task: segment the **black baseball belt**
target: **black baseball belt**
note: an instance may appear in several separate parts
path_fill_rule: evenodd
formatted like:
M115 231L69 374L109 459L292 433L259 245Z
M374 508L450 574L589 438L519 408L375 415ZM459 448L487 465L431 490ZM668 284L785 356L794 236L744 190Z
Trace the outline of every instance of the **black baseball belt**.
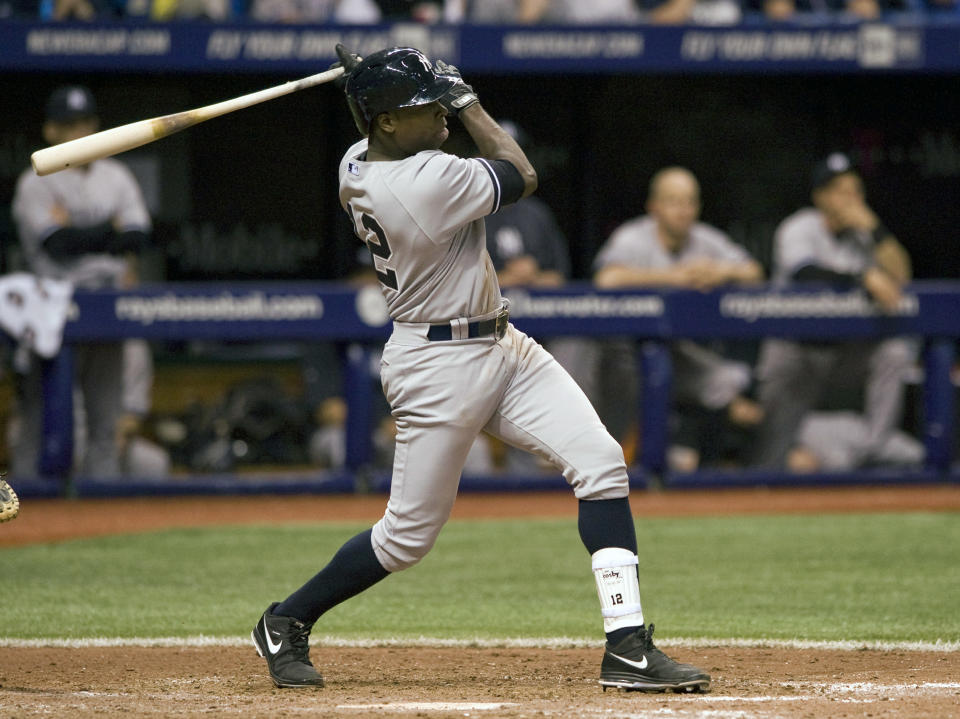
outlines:
M449 341L455 339L477 338L494 335L498 341L504 336L509 322L509 310L505 307L500 310L496 316L488 319L465 323L466 333L460 328L460 336L454 337L452 323L430 325L427 334L428 341Z

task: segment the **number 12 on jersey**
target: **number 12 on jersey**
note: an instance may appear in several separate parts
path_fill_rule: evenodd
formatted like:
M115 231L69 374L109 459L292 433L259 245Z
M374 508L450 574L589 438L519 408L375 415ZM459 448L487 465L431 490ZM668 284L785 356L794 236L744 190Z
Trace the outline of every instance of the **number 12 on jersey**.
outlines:
M356 213L351 204L347 205L354 223L354 227L357 237L366 244L373 257L374 269L381 283L388 288L398 291L398 282L395 270L387 265L392 253L386 234L377 220L367 212ZM377 266L377 258L383 259L382 270Z

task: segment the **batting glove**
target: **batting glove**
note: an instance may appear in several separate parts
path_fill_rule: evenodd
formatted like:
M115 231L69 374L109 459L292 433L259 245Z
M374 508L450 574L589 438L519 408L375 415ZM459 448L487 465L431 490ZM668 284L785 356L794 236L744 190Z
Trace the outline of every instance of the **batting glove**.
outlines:
M436 71L441 75L454 79L455 83L438 101L447 109L448 113L457 116L463 110L479 101L478 97L471 86L464 82L457 68L438 59L435 64Z
M334 47L339 60L328 67L328 70L344 67L344 73L334 80L334 84L341 90L345 90L345 86L349 75L356 66L360 63L359 55L349 52L340 42Z

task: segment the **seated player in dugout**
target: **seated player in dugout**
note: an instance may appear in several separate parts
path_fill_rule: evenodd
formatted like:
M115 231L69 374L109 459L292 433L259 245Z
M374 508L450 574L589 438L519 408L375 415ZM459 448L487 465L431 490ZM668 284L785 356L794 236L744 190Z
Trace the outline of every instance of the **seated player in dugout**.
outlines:
M600 250L594 262L594 283L600 288L668 288L706 291L729 285L752 285L763 281L763 267L724 232L700 220L701 205L700 184L691 170L673 165L657 171L650 180L645 213L618 226ZM670 471L690 472L705 464L720 464L731 453L737 455L763 417L761 407L751 398L752 370L747 363L726 357L722 345L675 339L671 344L675 414L667 458ZM604 380L616 387L633 387L636 343L632 341L605 341L603 352L629 355L629 361L605 362L611 369Z
M775 470L810 471L823 468L854 469L875 465L916 463L919 459L917 443L903 442L898 430L902 420L905 389L904 378L916 360L917 348L914 338L896 336L834 341L799 341L771 336L763 341L757 364L758 398L764 408L765 420L758 429L752 460L756 467ZM848 155L834 152L814 165L810 180L811 205L797 210L781 222L774 234L772 278L776 285L786 287L799 283L817 283L845 290L862 289L881 312L895 313L912 274L912 263L907 251L868 204L863 179ZM831 432L811 430L806 424L828 399L851 392L863 395L857 402L855 422L842 422Z
M654 625L645 623L639 593L637 544L622 449L603 426L583 392L546 350L512 326L485 243L484 217L536 190L537 174L518 144L491 118L456 68L412 48L389 48L360 60L337 47L345 72L345 96L363 138L347 149L339 168L340 200L372 254L394 329L381 355L381 381L398 426L390 495L384 516L371 528L348 540L321 571L281 602L272 603L256 623L251 636L276 686L284 687L323 686L323 678L310 661L308 638L313 626L325 612L390 575L418 563L432 547L455 502L462 467L477 434L484 431L555 463L579 500L578 530L591 560L607 642L600 666L600 685L630 690L694 692L708 689L710 678L704 671L668 658L652 642ZM480 150L477 158L461 158L438 150L448 137L447 118L457 116Z

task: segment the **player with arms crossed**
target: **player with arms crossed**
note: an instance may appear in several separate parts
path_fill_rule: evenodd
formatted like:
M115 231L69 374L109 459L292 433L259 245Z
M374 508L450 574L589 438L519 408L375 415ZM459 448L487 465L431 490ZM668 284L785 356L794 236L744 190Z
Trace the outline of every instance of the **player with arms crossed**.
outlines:
M464 461L476 436L483 430L556 464L579 500L579 534L591 556L607 639L600 677L601 685L646 691L705 691L710 677L697 668L672 661L652 644L653 625L645 626L639 596L637 542L628 497L628 478L621 447L607 432L584 393L546 350L511 325L485 241L484 217L536 190L537 174L516 142L489 116L455 68L411 48L390 48L359 61L338 46L338 53L348 73L345 86L348 103L364 138L348 149L340 164L340 201L372 253L394 328L382 354L382 384L398 428L390 497L383 519L342 546L327 566L283 602L271 604L253 630L254 642L277 686L323 685L323 680L309 660L308 636L314 622L332 607L366 589L390 574L415 565L431 549L453 506ZM463 159L438 150L447 137L446 117L457 115L479 148L479 158Z

